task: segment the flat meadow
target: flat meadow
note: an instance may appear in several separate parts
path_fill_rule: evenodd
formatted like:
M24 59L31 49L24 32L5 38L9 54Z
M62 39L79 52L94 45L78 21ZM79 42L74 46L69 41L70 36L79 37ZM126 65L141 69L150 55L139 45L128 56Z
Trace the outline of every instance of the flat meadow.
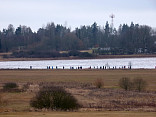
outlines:
M3 102L0 107L0 117L7 117L14 116L12 117L25 116L30 117L32 116L47 117L51 116L56 117L61 116L65 117L68 116L68 117L72 116L76 117L80 116L89 117L95 116L94 117L106 116L111 117L117 116L124 117L134 116L135 117L145 117L143 116L154 117L156 114L156 70L154 69L148 70L150 69L144 69L122 70L93 70L89 69L81 70L61 70L56 70L0 70L0 97L1 95L0 103ZM41 109L41 110L30 107L30 101L35 95L39 90L41 85L50 85L62 87L67 91L71 93L78 101L83 107L75 112L59 112L45 109ZM118 84L119 80L124 77L128 77L132 80L135 78L141 78L147 82L147 89L141 92L135 91L126 91L120 88ZM19 87L17 87L23 91L17 92L7 92L3 91L4 83L12 82L17 83ZM96 88L94 84L96 79L102 79L105 85L101 88Z

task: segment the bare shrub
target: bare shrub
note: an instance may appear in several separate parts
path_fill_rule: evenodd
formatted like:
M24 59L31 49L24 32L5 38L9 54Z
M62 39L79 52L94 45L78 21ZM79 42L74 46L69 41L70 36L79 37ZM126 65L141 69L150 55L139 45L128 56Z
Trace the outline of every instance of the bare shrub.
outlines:
M133 86L133 84L130 80L130 78L124 77L120 79L119 82L119 86L123 89L127 91L127 90L131 90Z
M94 85L98 88L102 88L104 86L104 82L103 79L99 78L94 81Z
M7 83L2 87L5 89L10 89L17 88L19 86L15 83L11 82Z
M39 109L45 108L49 109L62 110L66 110L64 111L69 110L78 109L80 106L77 101L71 94L66 92L63 88L50 86L46 87L46 86L42 88L31 101L30 104L31 106Z
M133 81L133 86L134 90L136 90L140 92L146 89L147 85L147 82L141 78L135 78Z
M5 83L5 85L3 87L3 91L12 92L20 92L19 88L18 90L18 85L16 83L12 82L7 82L9 83Z

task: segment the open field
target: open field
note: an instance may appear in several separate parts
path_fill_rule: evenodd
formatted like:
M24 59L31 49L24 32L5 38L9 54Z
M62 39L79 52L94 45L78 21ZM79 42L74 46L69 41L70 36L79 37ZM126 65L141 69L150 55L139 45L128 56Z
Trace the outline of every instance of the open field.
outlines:
M72 116L76 117L80 116L89 117L100 117L105 116L112 117L117 116L124 117L128 117L132 116L137 117L143 117L147 116L150 117L154 117L156 114L156 70L147 70L142 69L138 70L0 70L0 88L2 91L2 86L7 82L16 82L21 88L26 84L30 84L26 91L18 92L10 93L12 92L5 92L1 91L0 94L3 100L7 102L0 106L0 113L1 111L0 117L12 117L17 116L15 117L25 116L30 117L34 116L45 117L51 117L49 116L58 117L62 116L64 117L68 116L68 117ZM29 103L31 99L39 89L42 85L47 85L60 86L75 96L79 102L83 107L76 112L54 112L47 110L36 110L30 107ZM123 77L128 77L132 79L135 78L142 78L147 81L148 85L147 90L143 92L129 91L125 91L119 88L118 83L119 79ZM92 83L98 78L104 79L104 87L100 89L96 88Z
M20 112L14 113L2 113L1 112L0 117L155 117L156 113L154 112L109 112L105 111L107 112L28 112L30 113L26 112L22 112L18 113Z
M1 83L6 82L18 82L16 83L31 82L37 83L42 82L70 82L89 83L93 83L94 80L98 78L100 78L104 80L106 89L107 88L111 88L118 87L118 82L120 78L124 77L128 77L132 79L135 78L142 78L147 81L148 85L148 90L155 90L156 92L156 71L155 69L151 70L145 70L142 69L138 70L0 70L0 81Z

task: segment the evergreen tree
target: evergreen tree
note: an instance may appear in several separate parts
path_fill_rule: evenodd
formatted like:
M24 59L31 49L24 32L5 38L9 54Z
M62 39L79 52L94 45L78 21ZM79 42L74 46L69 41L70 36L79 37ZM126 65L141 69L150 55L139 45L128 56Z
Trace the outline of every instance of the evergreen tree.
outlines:
M141 25L135 24L132 22L129 27L127 24L124 24L119 26L118 30L114 29L113 33L111 33L111 29L108 22L105 24L103 29L95 22L91 25L85 26L85 25L75 29L76 30L72 31L68 28L64 26L58 24L56 25L52 22L53 23L49 23L44 27L40 28L37 32L32 32L31 28L26 26L21 26L21 25L15 29L12 24L9 25L7 29L3 29L0 33L0 51L6 52L11 51L19 51L19 48L22 48L22 51L46 52L49 51L49 52L58 51L56 52L63 51L78 50L85 49L89 49L95 47L106 48L110 48L109 52L106 54L125 54L146 53L155 53L156 51L156 31L150 27L145 25Z

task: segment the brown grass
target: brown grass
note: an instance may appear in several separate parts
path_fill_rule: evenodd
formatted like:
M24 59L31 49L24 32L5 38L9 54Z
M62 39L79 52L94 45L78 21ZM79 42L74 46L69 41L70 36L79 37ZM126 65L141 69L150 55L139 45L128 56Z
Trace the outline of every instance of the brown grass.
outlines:
M149 112L151 113L147 112L115 112L117 111L113 112L114 111L110 112L106 111L107 112L26 112L10 113L2 113L1 112L0 117L155 117L156 113L154 112Z
M22 82L32 82L36 83L41 82L75 82L88 83L92 83L98 78L100 78L104 80L105 82L105 87L110 88L114 88L118 87L118 82L120 78L124 77L128 77L131 79L138 77L144 79L148 84L148 89L146 90L155 90L156 92L156 70L0 70L0 81L1 83L8 82L17 82L15 83Z
M28 83L26 92L12 93L5 92L1 92L4 98L8 101L7 105L0 109L1 112L9 112L9 114L3 114L3 117L12 115L16 116L14 112L19 112L16 117L21 116L25 116L23 112L26 111L26 112L33 111L33 112L28 114L28 116L34 115L38 115L42 117L44 113L43 112L39 113L35 113L33 109L29 105L30 100L35 94L39 90L39 86L43 85L43 84L60 86L64 87L67 91L71 92L79 101L83 106L80 112L72 113L76 116L83 116L83 114L87 116L87 114L91 116L103 116L107 113L109 117L114 116L113 113L118 113L122 116L129 116L129 114L132 116L143 116L148 115L142 111L151 111L156 112L156 70L140 70L0 70L0 90L5 82L15 82L19 84L19 87L21 87ZM128 77L131 79L138 77L142 78L148 82L148 86L147 91L139 93L139 92L130 91L126 92L119 88L118 83L119 79L123 77ZM105 81L104 88L99 89L94 86L93 83L97 78L99 78ZM54 115L54 117L58 115L59 117L59 113L48 112L44 115L47 116ZM133 111L134 113L124 112L101 112L106 110L117 111ZM67 113L62 113L62 116L71 116ZM98 113L97 112L93 112L93 115L92 115L90 111L96 111L100 111L98 110L102 111ZM140 111L145 114L137 113L136 115L136 111ZM152 117L153 117L153 114L149 113ZM85 111L89 111L89 112L84 113Z
M35 95L35 92L39 91L39 87L43 85L50 86L57 86L62 87L65 89L77 98L79 102L79 103L84 107L79 110L82 111L109 111L141 111L156 112L156 93L152 91L150 92L140 92L142 93L131 91L126 91L118 89L103 88L101 89L96 88L94 85L82 83L70 82L72 83L64 82L55 82L51 83L30 84L27 91L26 92L14 93L9 93L3 92L3 96L7 101L8 105L3 107L2 112L4 111L13 112L20 111L18 112L27 111L36 111L29 106L30 99ZM39 111L41 110L36 110Z

